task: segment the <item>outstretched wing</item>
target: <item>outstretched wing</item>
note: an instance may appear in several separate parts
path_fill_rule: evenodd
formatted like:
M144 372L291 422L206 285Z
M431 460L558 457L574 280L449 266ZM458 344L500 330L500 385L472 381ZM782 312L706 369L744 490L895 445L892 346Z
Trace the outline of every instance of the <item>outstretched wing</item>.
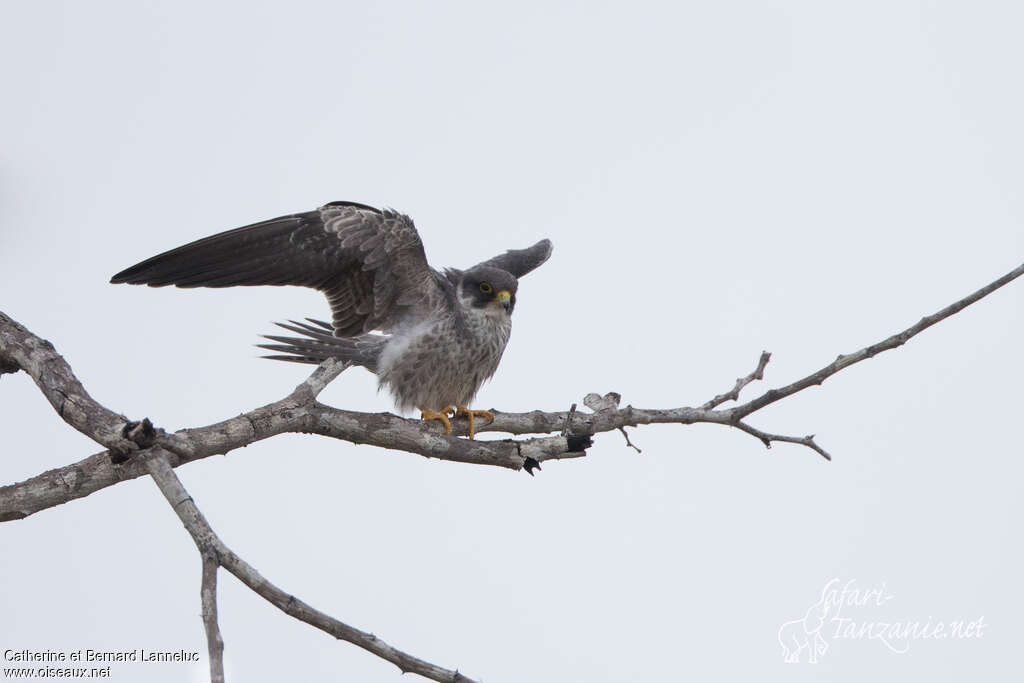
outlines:
M550 240L544 239L525 249L511 250L476 265L495 267L510 273L518 279L543 264L550 257L553 246Z
M150 286L215 287L262 285L296 285L314 288L324 293L330 302L335 335L352 336L375 329L390 329L401 319L436 299L440 287L437 273L428 266L421 241L411 219L399 213L349 202L332 202L315 211L280 217L204 238L146 260L113 276L111 283L145 284Z

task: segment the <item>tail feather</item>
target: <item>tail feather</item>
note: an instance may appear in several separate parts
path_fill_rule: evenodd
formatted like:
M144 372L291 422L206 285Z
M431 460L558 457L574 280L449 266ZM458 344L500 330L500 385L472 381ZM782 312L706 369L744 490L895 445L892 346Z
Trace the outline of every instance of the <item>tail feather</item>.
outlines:
M329 332L333 332L333 326L330 322L326 322L321 320L310 318L306 318L306 322L307 321L327 330ZM304 324L300 323L296 323L305 327L309 327Z
M335 358L365 367L372 372L376 372L378 358L389 337L378 334L365 334L354 337L334 337L331 324L313 319L307 319L312 325L292 320L287 323L275 323L277 326L302 336L295 337L272 335L261 335L275 344L258 344L256 347L280 353L262 356L269 359L311 364L318 364L329 358Z

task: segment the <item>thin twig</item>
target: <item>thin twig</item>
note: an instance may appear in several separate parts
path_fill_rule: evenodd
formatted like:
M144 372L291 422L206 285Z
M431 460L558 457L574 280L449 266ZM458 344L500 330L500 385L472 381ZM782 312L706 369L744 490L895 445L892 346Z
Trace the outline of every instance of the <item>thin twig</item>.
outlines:
M705 410L710 410L729 400L737 400L742 389L755 380L759 380L763 379L765 368L771 357L771 353L763 351L759 359L757 366L754 371L744 377L737 379L734 387L729 391L723 394L717 396L703 404L701 408Z
M623 435L625 439L627 446L635 449L638 454L642 454L642 450L638 447L632 443L626 431L625 427L618 427L619 430Z
M839 355L835 361L815 372L782 388L769 390L760 396L732 410L735 419L740 419L768 405L809 387L819 385L827 378L852 365L873 357L882 352L902 346L910 339L931 326L953 315L1024 274L1024 263L1005 275L969 295L931 315L923 317L920 321L904 330L889 337L882 341L846 355Z
M825 459L831 461L831 455L819 446L814 440L815 435L811 435L803 437L794 437L767 433L741 421L733 425L742 430L750 434L761 440L767 448L771 448L771 444L776 441L792 443L802 445L810 448L821 455Z

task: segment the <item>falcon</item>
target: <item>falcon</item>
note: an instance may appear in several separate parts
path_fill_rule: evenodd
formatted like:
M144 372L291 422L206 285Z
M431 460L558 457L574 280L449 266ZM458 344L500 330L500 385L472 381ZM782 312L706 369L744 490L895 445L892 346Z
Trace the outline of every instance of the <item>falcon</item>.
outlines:
M316 364L333 357L376 373L380 387L389 390L399 411L419 409L423 420L439 420L450 435L452 418L464 416L468 418L470 439L475 435L474 418L494 419L493 412L468 408L481 385L495 373L509 338L519 278L543 264L550 256L553 244L545 238L528 248L508 251L465 270L449 268L439 272L428 265L421 240L412 220L404 214L353 202L331 202L314 211L288 215L213 235L157 255L112 276L111 283L145 284L155 288L170 285L185 288L297 284L324 292L331 308L331 323L310 319L276 324L300 337L266 335L274 344L259 345L277 353L266 358Z

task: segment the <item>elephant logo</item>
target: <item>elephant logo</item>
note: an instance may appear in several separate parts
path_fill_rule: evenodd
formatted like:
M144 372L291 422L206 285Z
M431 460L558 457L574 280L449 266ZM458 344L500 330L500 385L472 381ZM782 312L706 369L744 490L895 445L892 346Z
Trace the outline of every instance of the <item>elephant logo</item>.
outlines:
M825 654L829 646L821 632L826 622L831 605L826 599L827 586L820 599L808 609L803 618L786 622L781 625L778 634L784 660L788 663L801 662L801 653L806 650L808 663L817 663L818 659Z

